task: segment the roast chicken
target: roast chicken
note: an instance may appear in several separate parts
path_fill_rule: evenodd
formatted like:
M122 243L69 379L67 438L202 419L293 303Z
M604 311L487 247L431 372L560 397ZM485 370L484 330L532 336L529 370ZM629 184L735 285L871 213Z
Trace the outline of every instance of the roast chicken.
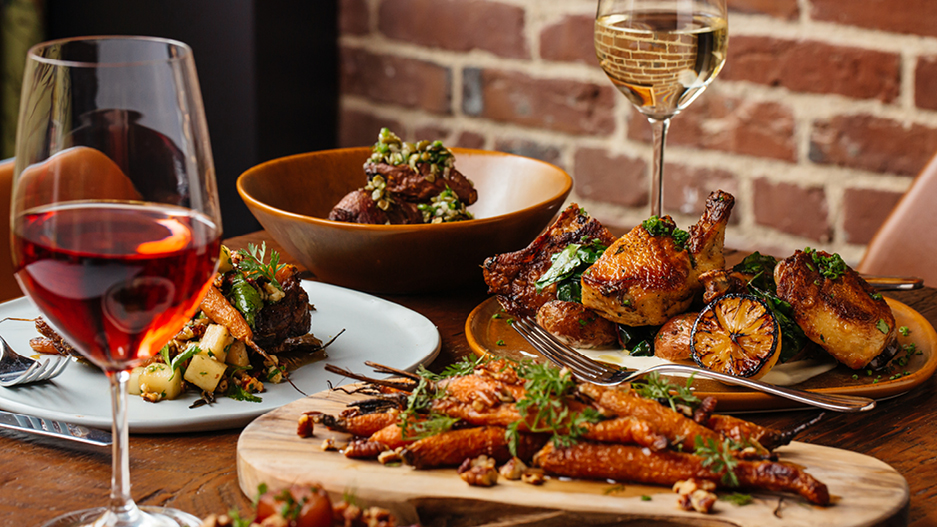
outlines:
M885 299L853 270L841 262L838 269L832 271L825 265L836 257L822 251L797 251L790 257L777 263L774 273L779 297L792 305L795 320L809 339L821 347L840 362L853 369L881 367L899 351L895 318Z
M734 197L722 191L715 191L708 197L704 212L698 223L691 228L684 246L674 236L676 227L669 215L659 219L653 234L648 231L649 221L637 226L624 236L613 243L598 260L582 275L582 303L609 320L631 326L660 325L672 317L687 310L702 288L699 277L702 272L725 267L725 259L723 254L725 231L734 203Z
M595 240L606 247L615 240L614 235L577 205L573 203L566 208L548 229L525 248L518 251L496 255L486 259L483 265L483 274L490 293L495 294L508 312L520 316L536 316L538 323L573 347L584 348L601 347L615 342L617 337L614 323L599 316L593 311L575 302L557 300L557 284L552 284L538 289L536 282L551 268L553 256L567 248L571 244Z

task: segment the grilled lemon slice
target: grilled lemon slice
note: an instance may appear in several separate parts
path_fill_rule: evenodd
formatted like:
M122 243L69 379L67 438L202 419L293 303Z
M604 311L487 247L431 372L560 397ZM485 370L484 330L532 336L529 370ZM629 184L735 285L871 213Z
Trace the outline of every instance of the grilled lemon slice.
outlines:
M714 300L701 311L691 331L691 354L696 363L707 369L736 376L757 379L768 373L776 364L780 354L781 333L775 315L762 300L750 295L728 294Z

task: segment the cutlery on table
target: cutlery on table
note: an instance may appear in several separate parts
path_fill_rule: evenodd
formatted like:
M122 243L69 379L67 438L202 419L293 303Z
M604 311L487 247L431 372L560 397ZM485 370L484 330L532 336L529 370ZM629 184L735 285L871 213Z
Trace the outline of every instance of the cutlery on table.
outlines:
M574 376L584 381L599 385L610 386L626 383L653 372L691 374L749 388L813 406L833 411L850 413L872 410L877 403L872 399L854 396L815 393L778 386L754 380L732 376L693 366L678 364L662 364L639 370L620 370L610 368L579 353L559 340L528 317L516 317L512 326L520 335L538 351L557 365L568 368Z
M879 275L861 275L863 279L867 282L874 288L878 290L909 290L918 289L923 287L923 279L915 277L887 276Z
M70 361L68 357L51 355L41 360L36 360L20 355L13 350L1 336L0 339L0 386L7 387L37 382L50 379L62 373L68 365Z
M74 441L97 446L110 446L112 442L110 433L108 432L71 423L27 415L0 411L0 427L21 432Z

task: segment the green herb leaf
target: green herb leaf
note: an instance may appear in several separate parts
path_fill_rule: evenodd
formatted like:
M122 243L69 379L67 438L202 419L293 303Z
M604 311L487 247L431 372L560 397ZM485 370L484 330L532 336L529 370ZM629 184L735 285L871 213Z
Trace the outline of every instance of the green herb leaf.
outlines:
M538 294L545 288L557 282L557 298L564 301L581 302L581 291L580 280L583 272L597 260L608 247L595 238L586 239L581 243L572 243L551 257L552 263L550 268L534 283Z
M180 369L183 362L188 360L201 351L197 345L190 345L181 353L172 359L171 363L168 363L173 371L171 375L170 380L174 377L176 370Z
M877 323L876 324L876 328L881 332L884 334L888 334L890 328L884 319L879 319Z
M738 506L742 506L747 505L753 503L753 497L749 494L745 494L736 492L731 494L721 495L719 498L720 500L729 502L734 504Z
M243 401L260 403L263 399L251 393L235 382L232 381L228 383L228 388L225 395L237 401Z
M910 332L910 329L906 326L902 326L898 328L899 333L903 336L905 337L909 336Z
M738 463L732 454L732 450L737 448L736 443L729 438L725 438L721 444L710 438L704 441L701 436L696 436L695 443L695 454L703 458L702 466L709 468L713 474L722 474L722 483L731 487L735 487L739 486L739 482L734 470Z
M248 279L255 280L262 278L273 284L273 285L282 291L282 287L275 277L278 270L285 265L279 263L280 257L278 251L271 251L270 260L267 264L264 262L266 255L266 246L264 241L259 249L255 244L248 244L248 250L241 249L237 253L243 257L237 265L237 268L244 273Z
M674 223L666 221L656 216L652 216L642 223L642 227L652 236L671 236L678 250L684 250L689 237L689 233L678 228Z
M694 410L699 406L701 400L693 394L691 388L695 374L691 374L687 381L685 386L674 385L665 380L657 373L653 372L640 380L632 383L632 388L640 397L659 401L677 412L677 405L682 405Z
M843 275L847 270L847 266L838 253L830 255L823 253L807 247L803 252L811 256L812 260L817 266L817 271L828 279L833 280L837 279Z
M235 275L232 280L230 293L227 295L232 304L244 317L249 326L253 328L256 316L263 308L263 299L260 293L250 282L240 275Z

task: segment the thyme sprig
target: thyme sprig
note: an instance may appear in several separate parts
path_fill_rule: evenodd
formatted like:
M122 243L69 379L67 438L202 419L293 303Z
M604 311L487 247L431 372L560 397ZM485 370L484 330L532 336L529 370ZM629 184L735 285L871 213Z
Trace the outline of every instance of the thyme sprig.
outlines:
M237 253L243 257L237 266L249 279L256 280L260 278L265 279L282 291L282 287L276 279L276 274L279 269L285 266L285 264L280 264L280 256L278 252L274 250L271 251L269 262L265 263L266 255L266 245L264 241L259 248L253 244L248 244L248 250L240 249Z
M687 380L685 386L674 385L664 379L657 372L653 372L639 381L632 383L632 388L640 397L656 400L668 406L679 413L678 406L684 406L694 410L698 407L701 401L697 396L693 394L691 388L695 374L691 374Z
M713 474L722 474L722 483L731 487L739 487L739 481L733 469L739 464L731 452L743 449L744 445L726 437L721 444L712 438L705 440L700 436L696 436L694 454L703 458L702 466L710 469Z
M568 370L561 370L548 365L525 362L515 365L518 376L525 380L525 396L516 403L517 411L525 417L523 421L529 431L535 433L550 433L553 444L558 447L566 447L576 443L587 430L584 425L601 421L601 416L595 409L588 407L581 412L573 412L569 407L568 400L576 390L576 384ZM517 421L507 426L506 437L512 455L516 455L519 443L521 421Z

